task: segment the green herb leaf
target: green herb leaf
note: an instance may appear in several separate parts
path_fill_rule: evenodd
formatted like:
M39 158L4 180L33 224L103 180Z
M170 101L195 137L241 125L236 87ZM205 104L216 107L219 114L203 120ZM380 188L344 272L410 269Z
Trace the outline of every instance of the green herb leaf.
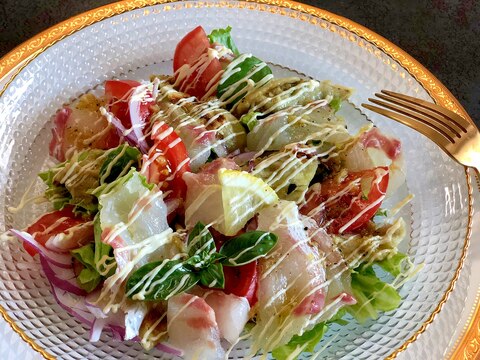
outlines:
M388 215L388 211L387 209L383 209L379 208L375 214L374 216L378 216L387 217Z
M272 351L272 355L275 359L280 360L292 359L291 354L295 352L299 352L297 356L293 359L296 359L301 352L315 352L315 347L322 338L328 328L326 324L323 321L322 323L318 323L315 327L308 331L304 332L301 336L297 335L294 335L288 344L281 346L277 348Z
M100 184L106 183L110 183L114 181L128 170L132 167L138 168L141 155L140 151L136 148L129 146L126 144L122 144L116 148L108 151L106 158L101 167L99 172Z
M234 54L235 55L239 55L240 53L234 42L230 32L231 32L232 29L229 25L227 28L223 29L214 29L208 37L209 40L211 44L216 43L222 44L223 45L231 50Z
M190 233L188 238L187 247L188 256L193 257L194 255L198 255L202 253L206 254L210 254L214 252L216 248L214 240L210 232L203 223L197 221L197 223Z
M251 231L234 238L224 243L219 252L219 253L225 257L222 261L223 264L227 266L238 266L246 264L266 255L275 245L277 242L277 237L274 233L259 231Z
M207 163L209 163L218 158L218 156L213 149L214 148L210 149L210 154L207 160Z
M229 64L225 70L224 74L230 74L228 78L221 77L217 90L218 96L219 97L228 92L227 96L231 98L240 92L247 84L249 79L250 80L257 83L265 77L273 73L266 63L253 56L245 58L241 63L236 64L235 61ZM233 106L237 102L243 98L245 94L242 94L230 102L229 106ZM235 85L235 89L231 87ZM233 68L228 68L233 66Z
M149 263L141 267L131 275L127 281L126 288L126 293L128 297L132 298L137 294L139 295L134 299L143 300L167 300L171 297L186 291L193 287L199 280L198 276L184 266L182 261L178 260L166 260Z
M216 263L211 265L200 272L199 276L200 278L200 283L205 286L212 288L218 288L223 289L225 285L225 281L222 264Z
M329 105L334 111L335 112L340 111L338 110L342 107L341 106L343 99L339 97L335 97L330 101Z
M254 128L258 123L257 117L262 113L256 112L250 112L246 114L245 114L240 118L240 122L245 125L248 130L248 131L252 131Z

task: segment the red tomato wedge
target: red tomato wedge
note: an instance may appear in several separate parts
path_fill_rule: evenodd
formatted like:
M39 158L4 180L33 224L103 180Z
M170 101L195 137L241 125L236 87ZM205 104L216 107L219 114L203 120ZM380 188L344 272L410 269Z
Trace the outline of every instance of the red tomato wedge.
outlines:
M162 122L154 125L151 136L153 141L153 145L150 149L147 156L144 157L144 163L142 169L142 173L146 176L148 181L157 184L163 183L167 185L162 187L163 191L167 189L173 191L169 197L174 198L185 198L186 192L186 185L182 177L185 172L190 171L190 162L186 148L182 140L175 132L172 127Z
M228 294L233 294L237 296L247 298L251 307L257 302L258 273L257 266L257 261L254 261L245 265L235 267L225 266L223 268L225 279L225 285L224 292Z
M322 183L319 192L311 192L306 195L307 203L299 210L302 214L311 216L318 222L320 226L327 224L327 232L334 234L351 232L360 228L368 222L375 214L381 205L384 198L388 186L389 176L388 167L379 167L374 169L350 173L339 183L334 179L327 180ZM369 192L365 196L365 187ZM338 197L340 192L344 192L344 194Z
M205 57L205 62L199 62L200 57L207 53L210 46L209 40L203 28L198 26L186 35L177 45L175 51L173 65L173 69L177 77L180 75L177 71L185 64L189 65L193 71L189 76L181 81L179 90L194 96L200 99L206 94L209 89L209 82L223 69L219 59L215 58L209 58Z
M184 36L177 45L175 50L173 63L174 71L177 71L182 65L187 64L191 65L204 53L210 48L210 43L208 38L204 30L201 26L197 26L197 27Z
M63 209L48 213L39 218L35 223L28 227L26 231L33 236L36 241L42 245L43 245L53 236L62 233L75 226L86 222L86 220L79 216L75 216L73 210L73 206L65 206ZM32 246L25 242L22 243L26 251L33 257L37 252Z
M105 83L105 94L110 107L109 110L121 121L125 128L131 128L132 126L129 101L133 89L141 85L140 82L132 80L107 80ZM138 117L144 120L148 118L151 112L149 103L145 102L141 102L137 111L139 111Z

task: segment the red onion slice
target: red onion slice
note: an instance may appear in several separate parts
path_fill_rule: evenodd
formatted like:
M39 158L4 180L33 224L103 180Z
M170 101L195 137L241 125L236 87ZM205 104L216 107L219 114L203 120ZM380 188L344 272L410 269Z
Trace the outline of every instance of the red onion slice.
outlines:
M167 343L160 343L155 346L158 350L159 350L169 354L175 355L180 357L184 354L183 350L176 348Z
M119 341L123 341L125 336L125 328L122 323L122 314L109 314L109 318L96 318L93 314L89 312L89 306L86 302L86 297L81 296L77 296L66 291L59 289L52 285L52 293L57 303L68 313L84 324L91 326L90 335L90 341L94 342L99 340L103 329L107 328L111 331L113 339ZM158 343L155 348L166 353L178 356L183 356L183 351L172 346L167 343ZM134 342L139 342L141 338L137 337L131 340Z
M96 318L98 319L95 319L91 328L90 333L89 341L91 342L95 342L99 341L102 332L105 325L105 319L101 318Z
M55 252L46 248L35 240L32 235L26 232L13 229L11 229L10 232L22 241L27 243L34 247L43 258L56 266L67 269L72 267L72 257L68 254Z
M55 299L60 306L71 315L76 318L81 322L92 327L95 320L95 318L86 308L84 304L84 297L80 297L72 294L66 291L59 289L52 285L52 293Z
M117 132L121 139L125 139L128 144L132 146L140 149L143 153L147 153L140 148L139 144L139 140L136 135L132 130L126 128L118 118L110 112L103 108L101 108L101 113L107 118L108 122L112 124L116 128Z
M60 289L71 293L80 296L86 296L87 292L76 285L76 278L72 268L68 269L56 268L49 264L48 260L41 256L40 261L44 272L47 278L51 284Z
M140 107L141 101L131 99L129 102L129 110L132 127L129 131L133 132L134 136L137 141L137 145L141 152L145 154L149 151L149 147L145 139L145 135L143 134L143 130L146 125L145 121L141 118L140 113Z

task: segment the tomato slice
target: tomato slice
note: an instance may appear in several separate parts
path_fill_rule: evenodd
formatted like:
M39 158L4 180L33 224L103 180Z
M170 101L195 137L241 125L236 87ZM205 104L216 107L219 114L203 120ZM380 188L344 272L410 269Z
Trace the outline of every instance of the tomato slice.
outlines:
M192 64L204 53L210 48L210 43L205 31L201 26L198 26L184 36L177 45L175 50L173 64L174 71L176 71L185 64Z
M186 192L186 185L182 177L185 172L190 171L190 162L186 148L182 140L168 124L164 123L159 123L154 125L151 137L153 141L153 145L150 149L142 167L142 173L147 176L148 181L158 184L163 183L168 186L162 187L163 191L167 188L172 191L170 198L185 198Z
M235 267L225 266L223 268L225 279L225 285L224 292L228 294L233 294L237 296L247 298L251 307L257 302L258 274L257 261L254 261L245 265Z
M73 211L74 207L72 206L65 206L63 209L48 213L39 218L35 223L28 227L26 231L33 236L36 241L42 245L43 245L53 236L64 232L70 228L86 222L87 221L80 216L76 216ZM23 242L23 246L28 253L33 256L37 253L36 249L26 242Z
M339 183L334 179L329 179L322 183L319 192L312 191L306 194L307 203L299 210L302 214L312 216L320 226L327 224L327 232L335 234L351 232L360 228L368 222L375 214L381 205L388 187L389 175L388 167L378 167L374 169L350 173ZM362 186L368 185L369 190L367 195L363 194L365 189L362 190ZM338 196L341 192L344 195Z
M124 127L128 129L132 127L131 117L129 103L130 96L134 88L141 86L140 82L133 80L107 80L105 83L105 94L109 105L109 109L122 123ZM149 103L145 102L141 102L137 110L139 112L138 117L144 120L148 118L151 112Z
M180 85L180 90L201 99L208 91L211 80L222 70L222 66L218 58L208 58L208 65L197 63L200 57L207 52L210 47L210 43L204 30L200 25L186 35L177 45L175 51L173 65L173 69L177 77L181 74L177 72L185 63L191 67L195 66L196 68L188 78L183 80Z

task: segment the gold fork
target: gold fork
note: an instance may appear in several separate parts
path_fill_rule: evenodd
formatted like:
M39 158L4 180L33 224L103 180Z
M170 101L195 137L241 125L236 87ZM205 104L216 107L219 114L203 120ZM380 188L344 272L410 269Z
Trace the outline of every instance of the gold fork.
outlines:
M368 104L362 104L362 106L372 111L390 118L410 127L418 131L432 140L444 151L452 158L462 165L474 168L480 178L480 134L479 130L474 123L463 118L457 114L440 106L406 95L382 89L381 93L376 93L375 96L383 100L371 98L367 99L375 104L382 106L382 108Z

